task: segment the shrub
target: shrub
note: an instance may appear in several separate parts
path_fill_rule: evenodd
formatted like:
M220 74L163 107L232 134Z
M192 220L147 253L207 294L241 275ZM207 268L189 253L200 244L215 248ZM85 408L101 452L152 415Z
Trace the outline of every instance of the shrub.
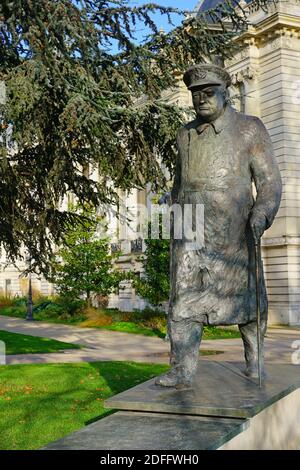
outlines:
M84 317L83 313L83 309L85 302L82 300L75 300L64 297L55 296L54 298L46 297L40 299L37 305L34 306L34 312L35 318L40 319L45 319L49 318L54 319L78 319L79 316Z
M23 296L21 297L17 296L13 298L12 299L12 305L17 307L22 306L28 305L27 304L27 297Z
M145 256L141 259L144 270L143 277L133 277L133 285L140 296L146 299L154 306L161 306L169 299L170 285L170 276L169 272L170 268L170 240L162 238L162 232L159 233L160 239L149 239L145 241L146 247ZM151 227L149 223L149 231Z
M158 309L152 309L148 307L141 311L135 310L137 311L132 312L132 321L133 321L146 327L154 330L158 330L166 333L167 325L167 318L166 314L162 311Z
M1 308L1 313L5 315L13 316L23 318L25 317L27 311L27 307L25 303L24 305L17 306L5 307L2 310Z
M81 326L84 326L89 327L87 326L99 327L111 325L113 323L113 319L111 315L110 315L104 310L87 307L83 311L85 315L86 319Z
M10 297L3 295L1 295L0 298L0 308L4 307L8 307L12 305L13 305L13 299Z
M38 311L41 317L52 318L52 319L60 317L64 312L63 307L57 304L53 303L49 303L43 308L39 310Z
M66 313L71 316L74 316L78 314L83 312L83 309L85 305L85 301L81 299L74 299L62 296L63 297L58 297L56 302L64 311Z

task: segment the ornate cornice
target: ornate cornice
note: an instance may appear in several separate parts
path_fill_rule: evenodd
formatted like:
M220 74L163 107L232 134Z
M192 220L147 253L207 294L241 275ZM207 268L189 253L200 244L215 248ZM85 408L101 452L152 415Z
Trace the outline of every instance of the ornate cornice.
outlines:
M290 27L280 27L278 24L278 27L273 29L270 31L262 33L253 37L255 45L259 47L263 46L267 43L273 43L277 41L278 46L281 38L286 39L290 39L294 38L299 39L300 37L300 24L298 29Z
M229 67L248 59L252 56L251 48L255 47L259 49L268 47L270 51L275 50L280 48L291 49L299 48L298 40L300 40L300 15L299 18L299 26L298 28L277 24L277 26L269 30L262 30L258 31L254 26L250 26L247 32L238 37L237 40L241 45L241 49L230 59L226 60L226 65Z
M299 16L283 14L277 12L269 16L258 23L250 25L248 29L241 35L237 37L237 41L240 42L246 46L253 45L257 46L270 41L277 37L300 38L300 14Z

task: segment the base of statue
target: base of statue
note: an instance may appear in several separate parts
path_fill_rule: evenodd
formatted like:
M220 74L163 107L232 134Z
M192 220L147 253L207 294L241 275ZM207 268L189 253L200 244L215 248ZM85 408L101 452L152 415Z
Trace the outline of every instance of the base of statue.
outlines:
M244 377L242 363L200 361L194 386L191 390L178 390L156 386L153 379L112 397L105 402L105 407L121 410L45 447L47 449L148 450L254 449L300 449L300 367L295 365L277 364L266 364L268 376L260 390L255 380Z

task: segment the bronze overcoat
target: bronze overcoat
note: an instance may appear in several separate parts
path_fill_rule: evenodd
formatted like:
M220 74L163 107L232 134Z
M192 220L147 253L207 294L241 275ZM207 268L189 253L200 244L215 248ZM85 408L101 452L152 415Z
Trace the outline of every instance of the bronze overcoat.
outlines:
M256 314L254 242L249 222L251 214L260 213L265 216L266 228L270 227L279 207L281 196L281 177L273 153L271 141L265 127L259 118L238 113L231 106L227 105L223 114L211 124L201 124L197 118L180 129L177 136L178 154L174 183L171 195L172 204L204 204L204 246L196 250L189 250L184 239L179 240L171 238L171 281L170 318L174 320L191 319L213 325L242 324L254 319ZM263 319L267 314L267 297L261 264L261 310ZM254 200L252 181L256 185L257 196Z

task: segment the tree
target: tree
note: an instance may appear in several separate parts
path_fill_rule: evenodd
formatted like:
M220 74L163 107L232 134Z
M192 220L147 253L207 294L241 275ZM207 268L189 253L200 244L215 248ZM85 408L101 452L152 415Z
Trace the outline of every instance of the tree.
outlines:
M55 285L60 294L64 297L74 299L78 299L84 296L88 306L91 306L93 294L97 294L105 297L116 290L120 282L125 278L125 274L115 269L113 264L118 254L110 255L110 246L108 238L95 239L99 218L91 211L84 211L84 215L88 215L88 218L68 230L66 234L66 245L59 250L55 259L52 264L52 273L51 280Z
M170 262L170 256L169 252L170 248L170 242L166 239L158 238L160 239L148 239L145 241L146 245L145 256L142 261L142 263L144 270L143 277L135 279L134 280L133 284L138 294L149 301L154 306L159 306L169 298L170 284L170 270L169 266Z
M117 197L114 188L144 187L145 182L151 182L155 189L164 186L165 181L156 157L159 153L164 164L172 172L175 155L174 143L176 131L183 119L183 113L174 106L169 106L160 99L161 92L175 85L178 77L189 63L199 61L213 52L223 57L230 55L233 47L232 38L247 26L245 11L233 0L228 0L203 15L187 19L182 26L166 34L159 33L151 16L154 11L169 15L176 10L149 3L139 7L131 7L128 0L2 0L0 4L0 81L5 83L6 99L0 100L0 242L13 262L22 254L22 247L29 251L33 262L32 269L47 273L53 248L65 240L65 231L81 217L77 214L60 209L61 200L71 191L82 204L89 202L95 206L116 201ZM142 22L152 33L138 44L134 39L134 30ZM86 172L88 166L99 169L101 181L96 183ZM212 30L207 27L209 17L213 19L220 27ZM252 4L265 5L269 0L255 0ZM225 19L230 19L230 28L226 27Z

